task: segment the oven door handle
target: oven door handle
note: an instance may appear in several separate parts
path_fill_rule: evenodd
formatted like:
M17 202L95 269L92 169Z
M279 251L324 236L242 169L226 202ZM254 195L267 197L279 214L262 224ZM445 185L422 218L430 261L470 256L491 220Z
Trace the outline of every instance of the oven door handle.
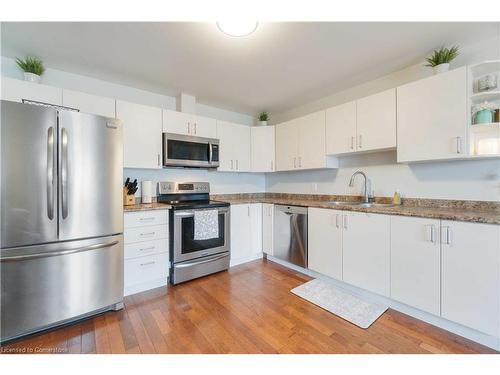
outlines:
M175 264L174 267L177 268L185 268L198 265L207 263L215 261L229 256L229 254L227 253L222 253L224 254L207 257L205 257L201 260L192 261L184 262L180 264Z

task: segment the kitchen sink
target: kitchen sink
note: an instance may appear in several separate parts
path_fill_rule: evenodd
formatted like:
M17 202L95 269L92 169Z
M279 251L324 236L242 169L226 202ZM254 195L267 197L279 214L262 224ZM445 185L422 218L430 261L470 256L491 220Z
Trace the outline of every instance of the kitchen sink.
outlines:
M361 204L363 202L357 202L339 201L328 201L327 204L335 206L357 206Z
M379 203L371 202L367 203L363 202L359 202L337 201L328 201L327 204L340 207L342 206L351 207L376 208L383 208L394 207L395 205L391 203Z

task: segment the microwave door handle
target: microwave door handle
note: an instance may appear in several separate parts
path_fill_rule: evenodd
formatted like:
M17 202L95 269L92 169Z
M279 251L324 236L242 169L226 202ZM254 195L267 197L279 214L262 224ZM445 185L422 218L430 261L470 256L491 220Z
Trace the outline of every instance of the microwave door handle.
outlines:
M208 161L211 165L212 161L213 155L212 143L210 142L208 143L209 149L209 159Z

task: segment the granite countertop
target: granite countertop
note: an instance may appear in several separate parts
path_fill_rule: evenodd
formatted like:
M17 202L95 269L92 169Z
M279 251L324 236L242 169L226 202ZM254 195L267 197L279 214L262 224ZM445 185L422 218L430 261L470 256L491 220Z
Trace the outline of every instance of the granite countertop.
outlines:
M311 207L360 212L428 218L500 225L500 203L496 202L463 201L445 200L419 199L413 198L403 199L403 205L390 207L372 207L368 208L353 206L333 206L326 202L333 200L340 200L344 201L359 200L361 197L345 196L340 196L267 193L251 193L247 194L232 194L212 195L211 199L227 202L231 204L260 203L265 203ZM149 204L138 203L134 205L124 206L124 212L128 212L163 209L170 209L171 205L163 203L154 202ZM390 198L376 198L376 201L381 203L390 203Z
M133 205L128 205L124 206L124 212L144 211L149 210L170 209L171 205L163 203L154 202L152 203L137 203Z
M428 206L420 205L415 205L415 202L398 206L388 207L372 207L368 208L352 206L333 206L328 204L327 201L336 199L327 199L321 200L296 198L291 195L287 198L277 197L271 197L255 195L247 195L240 194L232 197L230 195L220 196L214 196L214 199L221 200L234 204L257 203L266 203L301 206L371 213L417 217L480 223L495 224L500 225L500 208L497 204L493 203L491 205L483 204L464 206L463 201L449 201L457 203L451 204L447 207L432 205L427 199L423 204L428 203Z

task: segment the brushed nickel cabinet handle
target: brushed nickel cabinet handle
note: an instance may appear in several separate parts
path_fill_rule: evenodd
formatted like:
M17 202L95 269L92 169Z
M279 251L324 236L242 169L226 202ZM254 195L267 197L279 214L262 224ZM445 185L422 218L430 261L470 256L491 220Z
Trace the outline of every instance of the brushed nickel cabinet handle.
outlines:
M359 139L358 148L362 148L362 135L359 135Z
M356 137L352 136L350 138L351 143L350 141L350 146L351 150L354 150L354 142L355 138Z
M462 143L461 138L462 137L458 136L456 138L456 153L458 154L462 153Z
M152 262L141 263L140 266L144 266L151 265L155 264L155 261L150 261Z

